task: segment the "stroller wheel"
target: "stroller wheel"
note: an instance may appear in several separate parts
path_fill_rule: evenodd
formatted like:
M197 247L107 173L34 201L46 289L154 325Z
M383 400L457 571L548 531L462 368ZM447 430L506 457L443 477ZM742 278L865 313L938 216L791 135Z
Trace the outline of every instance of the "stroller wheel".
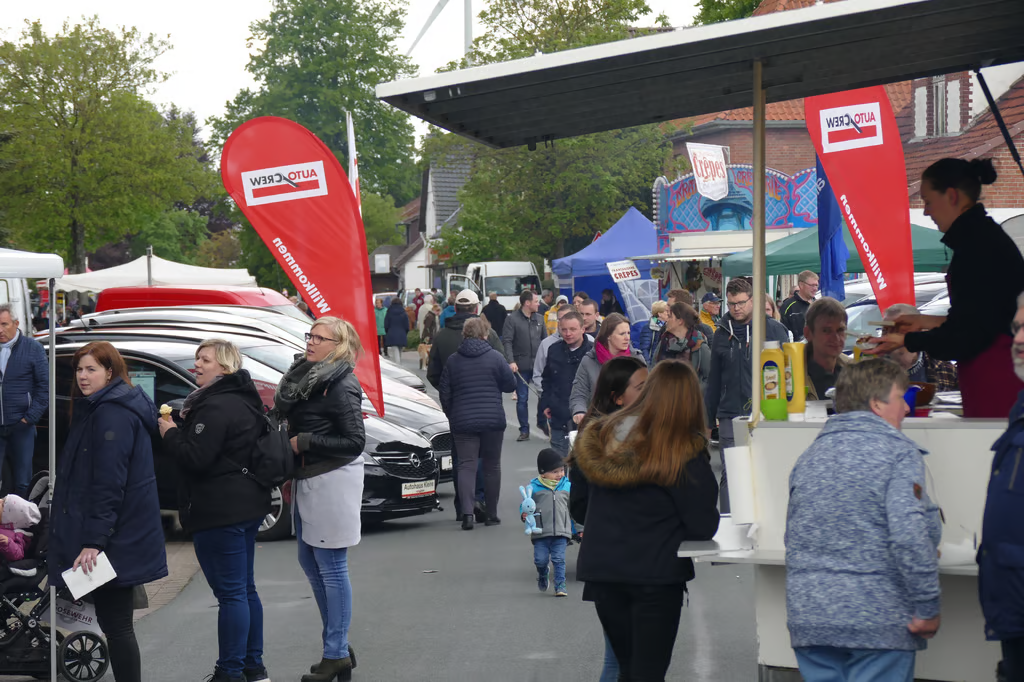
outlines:
M57 653L58 670L63 677L70 682L93 682L103 677L109 666L109 652L105 640L95 633L86 631L78 631L69 635L60 643Z

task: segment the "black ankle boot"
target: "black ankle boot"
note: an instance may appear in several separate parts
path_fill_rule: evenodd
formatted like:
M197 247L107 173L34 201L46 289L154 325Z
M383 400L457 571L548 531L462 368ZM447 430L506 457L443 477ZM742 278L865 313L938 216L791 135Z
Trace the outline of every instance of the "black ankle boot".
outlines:
M473 530L474 526L474 514L465 514L462 518L462 526L461 526L463 530Z
M331 682L336 679L339 680L351 680L352 666L351 657L342 659L322 659L315 672L302 676L301 682Z
M351 644L348 645L349 651L349 657L351 660L351 668L354 669L357 667L356 653L355 655L354 649ZM314 673L318 672L320 666L320 662L310 665L310 672Z

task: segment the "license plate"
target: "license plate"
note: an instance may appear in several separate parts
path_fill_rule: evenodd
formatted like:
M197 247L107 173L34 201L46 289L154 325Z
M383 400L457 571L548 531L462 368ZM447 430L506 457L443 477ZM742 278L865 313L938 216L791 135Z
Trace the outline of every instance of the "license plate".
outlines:
M435 492L435 483L432 479L423 481L402 483L402 498L412 498L431 495Z
M441 470L452 470L453 467L452 462L452 456L443 456L441 459Z

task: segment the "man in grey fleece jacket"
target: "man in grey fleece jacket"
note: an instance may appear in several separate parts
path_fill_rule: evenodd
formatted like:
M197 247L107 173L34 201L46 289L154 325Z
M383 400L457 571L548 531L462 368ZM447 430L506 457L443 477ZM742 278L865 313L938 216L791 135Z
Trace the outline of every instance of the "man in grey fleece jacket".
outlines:
M804 681L841 680L908 682L913 680L915 654L938 629L940 608L937 547L942 533L938 507L927 496L923 450L899 430L908 409L903 399L908 380L898 365L889 361L864 361L841 372L836 387L836 415L830 419L809 449L803 453L791 472L786 537L788 627Z

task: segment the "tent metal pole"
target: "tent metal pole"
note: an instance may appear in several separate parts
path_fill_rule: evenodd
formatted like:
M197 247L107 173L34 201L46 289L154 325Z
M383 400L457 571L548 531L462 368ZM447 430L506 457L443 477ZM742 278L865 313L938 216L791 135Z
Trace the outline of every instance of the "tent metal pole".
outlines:
M753 241L753 298L751 356L752 385L750 427L755 428L760 418L761 381L760 374L760 357L765 331L765 224L766 202L766 142L765 129L766 99L762 81L763 65L760 60L754 60L753 65L753 211L752 221Z
M55 279L51 277L48 281L49 301L49 323L48 348L49 382L48 411L48 495L47 506L52 514L52 500L55 481L56 459L56 361L55 341L56 315ZM57 680L57 641L56 616L57 610L55 585L48 585L50 595L50 647L51 653L50 680Z
M149 246L147 249L147 285L151 287L153 286L152 267L153 247Z

